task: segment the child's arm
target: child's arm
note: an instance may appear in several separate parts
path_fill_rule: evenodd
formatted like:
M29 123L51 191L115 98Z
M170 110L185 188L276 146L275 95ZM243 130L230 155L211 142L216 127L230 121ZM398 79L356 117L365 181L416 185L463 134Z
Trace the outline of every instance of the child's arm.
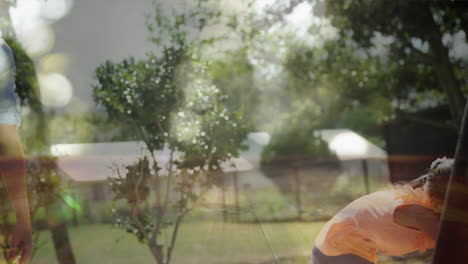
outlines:
M23 153L19 137L16 129L16 125L0 124L0 170L8 195L10 201L15 212L17 224L13 232L12 245L13 249L10 253L10 258L17 254L14 249L21 248L21 263L29 263L32 245L31 232L31 223L27 193L25 169Z
M432 210L420 205L410 204L412 205L403 205L396 208L394 212L393 217L394 222L398 224L406 227L413 228L419 230L427 235L434 240L436 240L438 235L440 220L439 215L432 211Z

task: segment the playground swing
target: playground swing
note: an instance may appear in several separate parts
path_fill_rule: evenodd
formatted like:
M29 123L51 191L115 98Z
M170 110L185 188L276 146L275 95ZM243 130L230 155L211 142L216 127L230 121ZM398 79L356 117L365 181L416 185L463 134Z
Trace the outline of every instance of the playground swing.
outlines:
M468 104L466 104L463 117L454 158L454 166L451 174L441 218L441 222L432 264L447 264L468 263Z

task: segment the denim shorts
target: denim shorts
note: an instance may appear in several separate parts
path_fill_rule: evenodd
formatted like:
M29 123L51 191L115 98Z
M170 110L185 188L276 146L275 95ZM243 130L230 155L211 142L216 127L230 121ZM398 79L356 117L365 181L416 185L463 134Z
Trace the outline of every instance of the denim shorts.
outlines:
M11 106L13 107L5 108L0 108L0 124L9 124L19 126L21 122L21 120L19 112L17 107L15 106Z
M314 247L312 251L312 264L374 264L356 255L352 254L347 254L336 256L328 256L324 254L316 247Z
M17 97L15 93L15 73L16 69L15 64L13 53L9 46L0 37L0 124L4 124L19 125L21 120L17 105Z

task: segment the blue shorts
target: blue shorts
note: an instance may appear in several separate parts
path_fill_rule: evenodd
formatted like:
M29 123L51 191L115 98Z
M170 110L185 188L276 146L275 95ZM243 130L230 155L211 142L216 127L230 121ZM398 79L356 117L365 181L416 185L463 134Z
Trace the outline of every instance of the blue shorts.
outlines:
M9 124L19 126L21 121L20 115L17 107L15 106L7 108L0 108L0 124Z
M15 72L16 70L14 58L12 51L8 45L0 37L0 124L4 124L19 125L21 120L17 105L17 98L15 92Z
M375 264L373 263L368 261L356 255L352 254L347 254L336 256L328 256L324 254L316 247L314 247L312 251L312 264Z

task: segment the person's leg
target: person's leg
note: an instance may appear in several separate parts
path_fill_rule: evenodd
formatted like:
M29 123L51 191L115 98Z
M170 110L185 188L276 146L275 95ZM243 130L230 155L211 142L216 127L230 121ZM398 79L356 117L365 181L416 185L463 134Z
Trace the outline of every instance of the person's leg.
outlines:
M10 260L17 255L16 249L21 248L21 256L20 263L29 263L30 257L32 251L31 224L28 199L27 194L26 177L24 159L21 142L18 134L17 127L20 121L19 113L15 107L0 107L0 175L3 182L16 217L17 224L12 232L11 249L9 253ZM0 99L0 105L6 101Z
M356 255L351 254L347 254L336 256L328 256L322 253L318 248L314 247L312 253L312 264L375 264L373 263L368 261Z

